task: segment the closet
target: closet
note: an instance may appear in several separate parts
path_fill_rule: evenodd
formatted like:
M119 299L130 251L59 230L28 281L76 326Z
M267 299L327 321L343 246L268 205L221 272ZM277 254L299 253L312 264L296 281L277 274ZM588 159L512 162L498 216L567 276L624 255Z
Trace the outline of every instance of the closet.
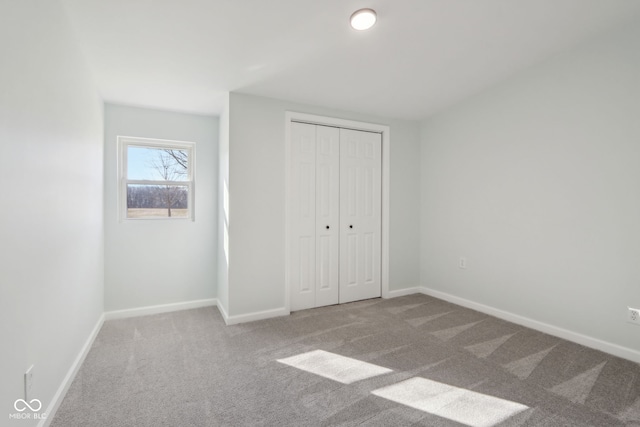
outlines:
M381 162L382 137L380 133L295 122L291 124L289 202L290 239L288 258L292 311L378 297L381 293Z

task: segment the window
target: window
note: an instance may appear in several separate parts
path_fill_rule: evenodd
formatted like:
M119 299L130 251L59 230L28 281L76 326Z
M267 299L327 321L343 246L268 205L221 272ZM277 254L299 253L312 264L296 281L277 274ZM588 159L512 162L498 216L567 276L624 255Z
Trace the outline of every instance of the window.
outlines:
M120 219L194 219L194 181L195 143L126 137L118 137L119 163L119 187Z

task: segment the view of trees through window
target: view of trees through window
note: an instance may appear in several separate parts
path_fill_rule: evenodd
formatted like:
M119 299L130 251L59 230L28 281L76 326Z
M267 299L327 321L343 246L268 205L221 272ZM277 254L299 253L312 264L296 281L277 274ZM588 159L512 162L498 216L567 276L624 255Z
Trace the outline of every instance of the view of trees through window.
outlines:
M170 217L185 218L189 217L189 150L134 146L127 146L127 218Z

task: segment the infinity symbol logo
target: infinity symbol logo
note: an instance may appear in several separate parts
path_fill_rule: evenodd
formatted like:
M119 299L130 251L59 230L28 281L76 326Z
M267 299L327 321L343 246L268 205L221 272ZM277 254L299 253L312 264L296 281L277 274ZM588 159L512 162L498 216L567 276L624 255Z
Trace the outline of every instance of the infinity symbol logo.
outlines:
M29 408L32 412L36 412L40 410L42 406L41 402L37 399L33 399L28 403L23 399L19 399L14 402L14 407L18 412L22 412ZM31 406L32 403L35 406ZM23 405L18 405L21 403ZM22 409L19 408L22 407Z

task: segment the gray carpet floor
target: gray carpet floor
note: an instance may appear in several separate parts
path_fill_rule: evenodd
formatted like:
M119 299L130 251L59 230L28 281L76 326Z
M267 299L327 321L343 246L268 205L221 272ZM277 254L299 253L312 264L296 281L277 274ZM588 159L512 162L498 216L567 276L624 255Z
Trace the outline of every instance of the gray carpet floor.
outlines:
M386 300L378 299L297 312L289 316L227 327L215 307L105 322L87 357L52 422L53 427L92 426L497 426L640 426L640 365L428 296L414 295Z

